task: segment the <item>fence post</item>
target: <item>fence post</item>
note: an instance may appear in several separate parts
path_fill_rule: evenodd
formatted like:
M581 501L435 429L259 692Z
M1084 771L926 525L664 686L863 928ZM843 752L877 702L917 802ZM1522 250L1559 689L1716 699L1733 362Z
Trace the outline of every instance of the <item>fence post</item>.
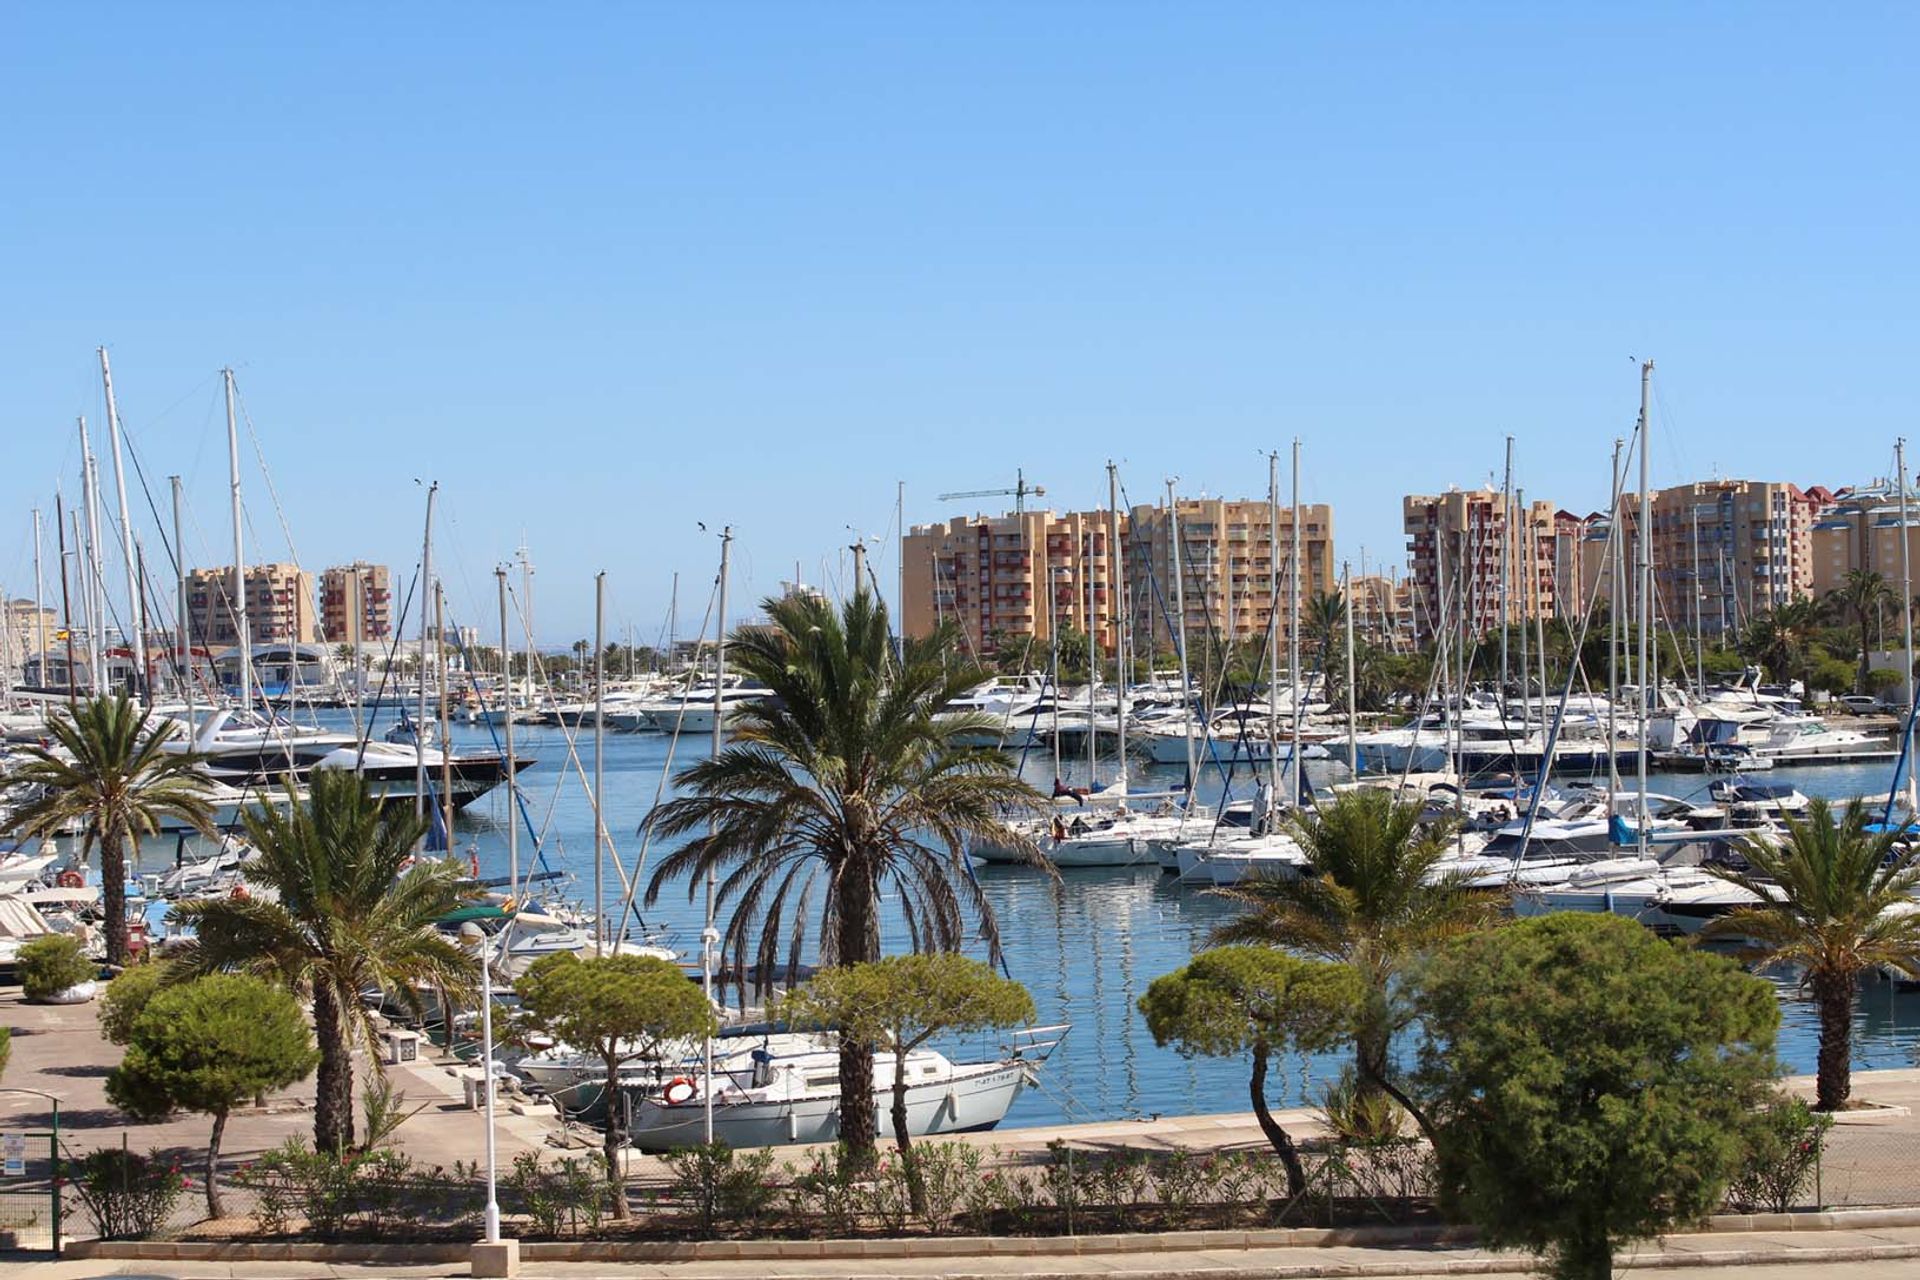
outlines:
M1817 1210L1825 1208L1823 1181L1825 1156L1828 1148L1826 1139L1828 1134L1821 1132L1817 1138L1819 1145L1816 1154L1815 1177L1815 1203L1813 1207Z
M57 1109L50 1138L51 1160L50 1184L51 1188L51 1212L52 1254L57 1258L62 1256L62 1239L63 1189Z

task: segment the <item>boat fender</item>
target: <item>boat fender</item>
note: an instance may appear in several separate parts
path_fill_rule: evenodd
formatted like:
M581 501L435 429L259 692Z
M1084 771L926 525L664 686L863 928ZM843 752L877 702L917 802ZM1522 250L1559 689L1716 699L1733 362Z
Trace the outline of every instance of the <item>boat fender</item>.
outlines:
M668 1082L663 1091L663 1098L671 1105L678 1105L690 1101L698 1091L693 1080L683 1075Z

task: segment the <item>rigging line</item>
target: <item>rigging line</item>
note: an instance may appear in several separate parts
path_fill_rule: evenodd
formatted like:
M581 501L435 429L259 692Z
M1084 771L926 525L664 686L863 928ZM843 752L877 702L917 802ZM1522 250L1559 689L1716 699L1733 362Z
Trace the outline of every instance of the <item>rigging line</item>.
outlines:
M249 437L254 447L257 463L266 486L291 557L296 567L300 565L300 557L283 507L266 460L264 449L251 418L243 395L239 393L236 383L236 395L241 417L246 423Z
M661 769L652 806L635 833L643 840L636 857L635 871L632 884L621 905L614 929L616 955L625 930L627 916L630 910L644 929L645 923L635 904L651 843L655 818L664 797L665 789L670 778L688 700L683 694L679 701L674 729L668 741L667 755ZM704 635L706 627L712 619L718 595L718 580L716 576L702 620L699 634Z

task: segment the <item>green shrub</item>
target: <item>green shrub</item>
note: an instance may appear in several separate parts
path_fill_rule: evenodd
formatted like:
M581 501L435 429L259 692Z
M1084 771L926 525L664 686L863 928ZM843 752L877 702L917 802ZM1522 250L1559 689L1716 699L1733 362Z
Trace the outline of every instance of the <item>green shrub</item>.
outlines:
M102 1033L109 1042L119 1045L129 1044L134 1022L166 981L169 966L165 961L154 960L132 965L113 978L102 994L99 1016Z
M187 1183L177 1166L155 1154L143 1155L118 1148L104 1148L65 1165L63 1172L102 1239L153 1239L165 1230Z
M1816 1112L1802 1099L1781 1099L1756 1114L1748 1128L1745 1157L1727 1192L1728 1205L1741 1210L1784 1213L1793 1208L1818 1171L1827 1134L1834 1122L1830 1116Z
M1905 678L1898 670L1877 668L1868 671L1865 692L1876 695L1883 695L1889 691L1904 686Z
M503 1185L518 1212L531 1219L536 1233L557 1238L584 1225L590 1232L598 1229L603 1218L609 1192L602 1167L595 1163L570 1156L551 1165L543 1165L537 1152L525 1152L516 1157Z
M774 1206L778 1190L768 1181L774 1158L772 1152L738 1153L723 1141L676 1150L665 1157L675 1176L672 1193L677 1200L693 1205L700 1219L702 1231L711 1236L718 1222L725 1222L739 1230L751 1232Z
M97 971L93 963L86 958L78 941L68 935L54 934L35 938L21 946L18 953L17 970L25 997L32 1002L45 1000L91 979Z
M1356 1070L1349 1064L1343 1067L1338 1077L1324 1088L1321 1095L1321 1109L1323 1120L1332 1134L1343 1142L1356 1143L1390 1140L1400 1137L1405 1113L1388 1095L1376 1091L1360 1089Z

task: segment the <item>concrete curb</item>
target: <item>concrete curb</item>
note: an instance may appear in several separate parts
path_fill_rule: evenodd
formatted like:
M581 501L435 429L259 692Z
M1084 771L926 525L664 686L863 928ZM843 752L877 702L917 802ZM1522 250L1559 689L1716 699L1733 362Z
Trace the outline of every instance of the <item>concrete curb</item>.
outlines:
M1428 1248L1472 1244L1477 1237L1472 1228L1455 1226L1220 1230L1039 1237L928 1237L846 1240L751 1240L686 1242L596 1241L522 1242L522 1262L692 1263L697 1262L874 1260L905 1257L1020 1258L1351 1246ZM296 1262L390 1265L434 1265L467 1261L470 1245L463 1242L403 1244L212 1241L77 1241L67 1247L68 1258L127 1261ZM1714 1216L1703 1233L1805 1232L1920 1227L1920 1208ZM1381 1274L1418 1274L1421 1268L1503 1270L1508 1259L1432 1259L1408 1271ZM1796 1259L1820 1250L1798 1248ZM1679 1260L1661 1265L1693 1265ZM1339 1274L1321 1269L1310 1274Z

